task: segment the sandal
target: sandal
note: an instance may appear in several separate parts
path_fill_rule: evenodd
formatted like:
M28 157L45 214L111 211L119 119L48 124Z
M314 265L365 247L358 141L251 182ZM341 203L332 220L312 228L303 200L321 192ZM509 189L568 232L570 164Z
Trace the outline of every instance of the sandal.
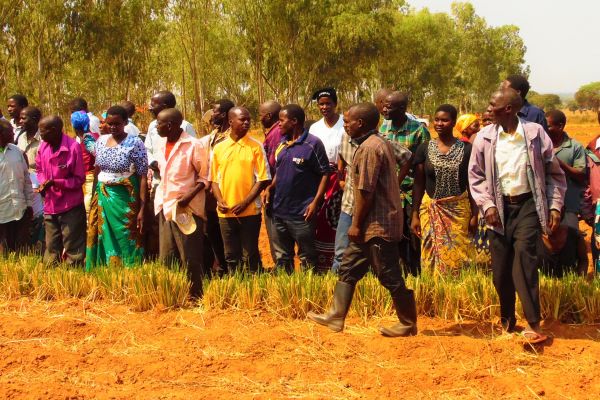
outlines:
M548 336L541 333L536 332L532 330L524 330L521 334L526 344L537 344L545 342L548 338Z

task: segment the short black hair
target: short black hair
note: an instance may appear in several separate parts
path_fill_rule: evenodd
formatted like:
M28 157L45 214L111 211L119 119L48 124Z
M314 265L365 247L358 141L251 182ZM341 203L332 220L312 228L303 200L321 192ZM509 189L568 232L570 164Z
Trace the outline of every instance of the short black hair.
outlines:
M36 107L30 106L26 106L22 111L22 112L25 111L28 115L34 119L39 122L40 121L42 117L42 113L40 109Z
M154 95L162 99L165 105L169 108L174 108L176 105L176 98L175 96L172 92L165 90L158 92Z
M127 112L128 113L128 117L132 117L135 113L136 112L136 108L134 103L128 100L123 100L119 105L124 108Z
M450 114L452 120L456 121L457 119L458 114L457 110L453 105L449 104L442 104L436 109L436 113L439 112L445 112L449 114Z
M298 122L298 124L304 127L305 119L306 121L306 116L305 112L301 106L297 104L286 104L281 110L281 112L285 111L289 119L296 119Z
M28 106L28 100L25 95L19 94L15 94L10 97L9 96L9 100L14 100L19 106L23 108Z
M522 98L525 98L528 93L530 89L530 85L527 78L523 75L519 74L512 74L506 77L506 81L510 82L510 87L519 92Z
M4 133L5 131L9 129L13 132L13 128L11 123L5 119L0 119L0 132Z
M226 99L220 99L214 102L215 105L219 105L219 110L220 110L222 114L224 112L227 116L231 109L235 107L235 105L232 100Z
M549 118L554 122L560 124L566 125L567 120L566 116L562 111L558 110L553 110L549 111L545 114L547 119Z
M84 110L85 111L89 110L88 109L88 105L87 101L83 98L81 97L77 97L70 102L70 107L72 112Z
M122 106L116 105L115 106L111 106L106 112L107 117L112 115L113 116L117 115L121 117L124 122L128 122L128 114L126 110Z
M380 115L378 110L373 103L365 102L366 103L361 103L351 106L350 110L357 114L358 118L363 120L366 124L367 128L370 130L376 129L380 119Z

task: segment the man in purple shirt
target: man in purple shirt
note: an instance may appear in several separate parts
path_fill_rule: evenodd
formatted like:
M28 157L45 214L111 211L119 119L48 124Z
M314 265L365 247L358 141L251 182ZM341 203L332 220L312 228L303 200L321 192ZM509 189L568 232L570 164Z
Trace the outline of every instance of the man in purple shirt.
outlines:
M259 119L265 131L265 138L263 146L265 151L270 170L271 176L275 177L275 152L282 140L284 136L281 131L279 120L279 113L281 109L281 105L275 101L267 101L259 106ZM266 191L264 191L262 197L263 203L265 203L264 214L266 228L269 241L271 255L274 263L276 263L278 257L282 254L274 239L275 229L270 205L266 204Z
M85 172L80 144L63 133L63 122L59 116L50 116L42 119L39 124L40 133L42 140L36 159L36 166L37 178L40 184L38 190L44 197L44 218L46 233L46 251L44 255L44 263L49 264L61 261L64 252L67 264L82 264L85 257L86 235L86 216L82 186L85 181Z

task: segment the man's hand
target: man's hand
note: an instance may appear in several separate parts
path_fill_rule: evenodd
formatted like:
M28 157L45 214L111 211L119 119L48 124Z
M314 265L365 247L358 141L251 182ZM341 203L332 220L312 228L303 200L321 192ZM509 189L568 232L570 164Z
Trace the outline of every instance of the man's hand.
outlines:
M144 233L143 232L144 224L144 209L142 206L137 216L137 228L140 234Z
M237 204L231 208L231 212L236 215L243 213L243 211L247 208L249 204L244 201L242 202Z
M551 234L555 233L560 224L561 219L561 215L559 211L555 210L550 210L548 225Z
M271 198L271 189L269 185L261 194L261 200L264 205L266 205L270 204Z
M485 219L487 224L494 227L501 227L501 222L499 214L497 207L491 207L486 210L485 215Z
M184 207L188 206L191 201L195 196L196 195L192 192L186 194L181 196L177 201L177 203L183 207Z
M420 220L418 214L417 216L413 215L411 219L411 221L410 228L414 235L421 239L422 235L421 237L422 234Z
M52 179L50 179L43 183L38 187L36 191L41 194L44 194L47 189L53 186L54 182Z
M348 236L349 240L355 243L361 243L365 240L364 239L361 229L353 225L349 228L348 232Z
M225 202L221 202L217 201L217 208L221 213L225 214L229 212L229 207Z
M314 201L309 204L304 214L305 220L305 221L309 221L316 215L318 208L318 202Z

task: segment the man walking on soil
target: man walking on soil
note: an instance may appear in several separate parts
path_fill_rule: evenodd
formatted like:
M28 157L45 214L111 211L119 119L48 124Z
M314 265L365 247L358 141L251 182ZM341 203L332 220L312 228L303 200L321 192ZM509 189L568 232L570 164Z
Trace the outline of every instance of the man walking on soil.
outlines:
M515 308L516 299L515 289L519 296L529 327L522 333L528 343L540 343L548 338L541 332L538 265L536 246L542 232L549 235L556 231L560 223L566 185L565 177L555 156L552 142L541 125L529 122L517 115L523 104L523 98L514 89L502 89L492 95L490 103L495 122L482 130L474 141L469 167L469 176L471 195L485 218L488 228L494 285L499 296L502 328L508 332L514 331L516 323Z
M400 322L389 328L380 328L382 335L391 337L408 336L417 334L417 314L414 293L406 287L399 264L399 253L398 242L402 239L403 221L403 213L396 167L396 157L390 143L377 134L379 115L377 108L371 103L363 103L351 107L347 113L348 118L344 120L344 126L347 133L358 145L353 161L352 171L355 196L355 203L352 224L348 231L350 243L344 254L339 271L339 279L334 290L333 306L327 314L308 313L308 318L337 332L343 330L346 316L350 307L356 284L372 268L382 285L389 290Z

